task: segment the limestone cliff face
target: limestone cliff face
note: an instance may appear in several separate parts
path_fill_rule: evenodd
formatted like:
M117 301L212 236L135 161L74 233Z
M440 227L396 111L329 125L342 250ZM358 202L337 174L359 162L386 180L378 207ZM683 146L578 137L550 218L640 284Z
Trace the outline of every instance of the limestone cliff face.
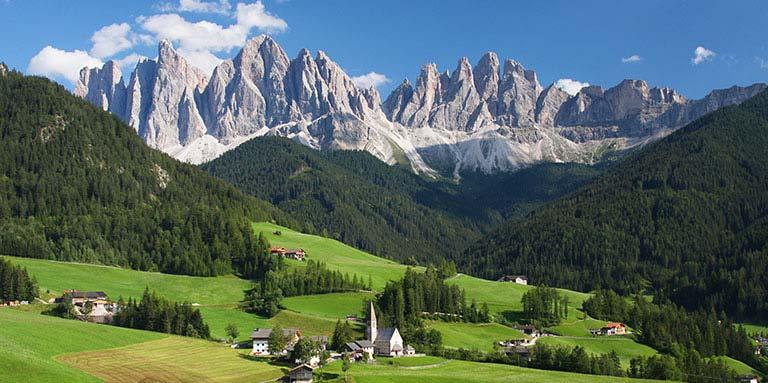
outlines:
M253 137L266 134L286 136L314 148L366 150L390 164L406 157L415 171L459 175L461 171L497 172L521 168L539 162L595 162L606 148L623 148L646 143L722 106L739 103L765 89L765 84L717 90L701 100L688 100L671 89L650 87L643 80L626 80L607 90L597 86L586 87L572 97L553 84L543 89L535 72L508 58L502 62L494 52L485 53L473 67L467 58L461 58L453 71L440 71L436 64L423 65L414 85L406 79L383 101L376 89L359 89L337 63L320 50L315 56L303 49L292 60L271 37L260 36L250 40L235 57L218 65L209 78L191 65L165 41L158 45L158 59L139 62L126 83L116 64L110 61L101 68L83 68L74 93L129 123L149 145L194 164L207 161Z

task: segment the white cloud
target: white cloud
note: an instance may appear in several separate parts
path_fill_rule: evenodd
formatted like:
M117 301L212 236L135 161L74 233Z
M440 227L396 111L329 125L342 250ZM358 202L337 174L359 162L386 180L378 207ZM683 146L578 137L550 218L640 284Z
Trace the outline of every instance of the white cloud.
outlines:
M103 65L102 61L89 55L87 52L81 50L69 51L60 50L51 46L46 46L31 59L27 69L28 73L33 74L46 76L52 78L63 78L73 83L77 82L80 70L84 67L100 67Z
M558 88L572 96L577 94L581 89L590 85L590 84L585 82L581 82L568 78L563 78L565 79L560 79L556 81L554 85Z
M632 55L631 56L622 58L621 61L623 63L636 63L642 61L642 57L636 54Z
M115 23L104 27L98 30L92 35L91 39L93 46L90 51L91 56L102 58L109 57L134 46L134 41L131 37L131 26L127 23L123 23L119 24Z
M373 87L377 87L384 84L388 83L390 80L384 75L379 73L373 72L368 73L360 76L352 77L352 80L355 85L356 86L361 89L367 89Z
M697 65L703 62L712 60L716 53L713 51L703 47L704 46L699 46L694 50L695 56L691 59L692 65Z
M267 32L284 32L288 27L286 21L266 11L262 1L257 1L257 2L250 4L237 3L236 15L237 25L249 29L254 28L254 27Z
M183 12L209 13L224 14L229 14L231 7L231 5L228 0L211 1L189 0L180 0L178 5L171 3L161 3L156 8L162 12L170 12L174 11Z
M207 51L201 50L191 51L181 48L176 51L185 58L189 62L196 67L201 70L208 76L210 76L217 65L219 64L224 60Z

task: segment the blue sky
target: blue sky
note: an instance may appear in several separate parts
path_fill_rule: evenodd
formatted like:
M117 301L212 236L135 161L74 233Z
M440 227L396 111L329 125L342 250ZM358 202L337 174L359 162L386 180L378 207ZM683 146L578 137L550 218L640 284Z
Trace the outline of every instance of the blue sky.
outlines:
M269 32L293 58L301 48L322 49L352 76L362 76L374 72L381 75L361 78L377 84L384 96L406 76L413 81L423 63L434 62L443 70L454 69L459 58L466 55L474 64L485 51L493 50L502 58L513 58L536 71L543 86L564 78L609 87L626 78L641 78L653 85L673 87L688 97L699 98L712 89L768 81L768 1L753 0L713 1L658 0L630 1L468 1L260 0L212 0L126 0L114 1L0 0L0 60L20 70L48 75L70 87L78 65L128 57L155 57L157 39L167 37L199 66L210 68L217 58L233 57L245 38Z

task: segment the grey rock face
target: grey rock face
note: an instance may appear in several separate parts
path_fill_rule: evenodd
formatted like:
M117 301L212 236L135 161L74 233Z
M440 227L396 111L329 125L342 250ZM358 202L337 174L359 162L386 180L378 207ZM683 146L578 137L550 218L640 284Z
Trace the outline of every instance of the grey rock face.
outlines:
M508 58L502 63L492 51L483 55L474 67L463 57L453 72L440 72L436 64L423 65L414 85L405 79L383 102L376 89L358 89L342 68L321 51L314 57L304 49L292 61L281 47L267 35L251 39L233 59L221 62L208 78L179 55L168 42L160 42L157 60L139 61L126 86L117 65L110 61L101 68L84 68L74 90L77 95L127 121L148 144L192 163L207 161L253 137L266 134L286 136L313 148L366 150L389 163L396 163L395 155L404 153L415 171L459 175L461 171L478 170L489 173L521 168L539 162L594 162L605 150L643 144L718 108L743 101L766 88L764 84L715 91L701 100L689 101L670 88L651 88L642 80L626 80L607 90L591 85L572 97L552 84L543 90L535 72Z
M106 111L110 112L121 118L125 117L126 103L126 88L123 82L121 71L114 61L109 60L102 68L83 68L80 72L80 77L78 82L76 83L74 93Z

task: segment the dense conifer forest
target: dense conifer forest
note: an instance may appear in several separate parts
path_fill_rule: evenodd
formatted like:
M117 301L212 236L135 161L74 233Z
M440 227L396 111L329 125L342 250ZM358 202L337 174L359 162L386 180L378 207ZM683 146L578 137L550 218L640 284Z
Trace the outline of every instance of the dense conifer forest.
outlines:
M667 297L689 309L723 311L738 319L768 317L768 149L768 93L763 93L741 105L724 108L700 119L626 159L578 191L538 209L523 219L511 220L489 237L478 241L456 260L460 269L487 278L512 273L523 273L540 283L583 291L607 286L625 295L650 288L657 296Z
M281 137L262 137L245 143L202 167L210 173L230 182L245 192L271 202L289 215L301 231L328 236L369 252L413 264L436 264L439 260L458 256L463 248L506 218L524 213L544 202L565 194L600 173L603 169L584 165L549 164L537 166L515 173L490 176L479 174L466 174L467 181L459 183L429 179L413 174L410 170L388 165L364 151L318 151Z
M245 195L233 187L190 165L183 164L145 145L134 130L107 113L74 96L63 87L43 78L23 76L16 71L0 76L0 254L40 258L116 265L138 269L197 275L220 275L236 271L244 258L253 251L256 241L249 221L274 219L280 215L270 204Z

